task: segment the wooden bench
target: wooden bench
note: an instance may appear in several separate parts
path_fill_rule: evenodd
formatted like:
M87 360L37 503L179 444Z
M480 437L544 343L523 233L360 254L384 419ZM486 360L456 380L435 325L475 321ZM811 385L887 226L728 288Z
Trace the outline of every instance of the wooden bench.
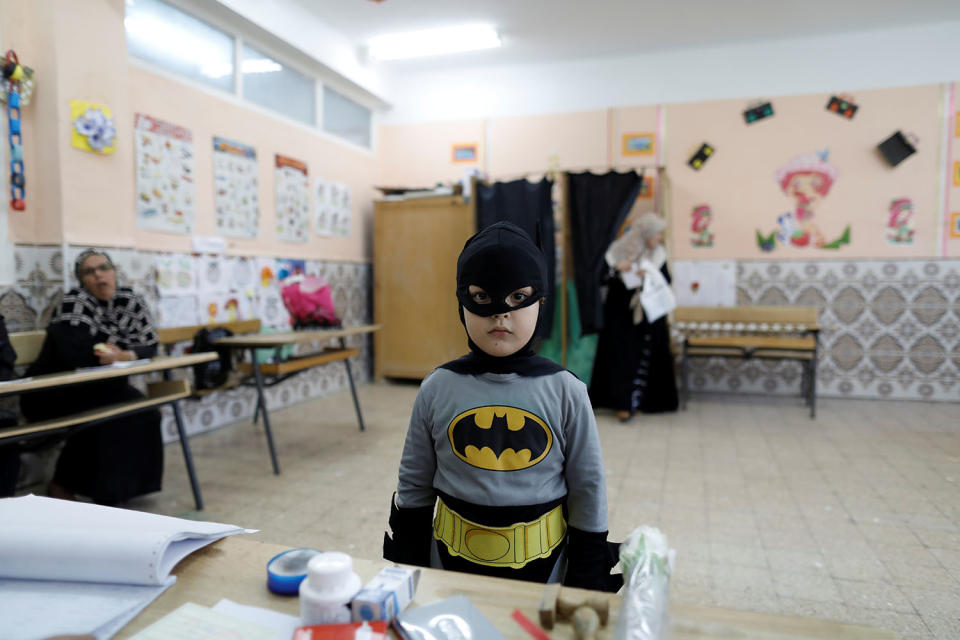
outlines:
M260 319L252 319L202 325L191 325L168 328L161 328L157 330L159 347L169 356L177 343L192 342L196 333L202 329L224 328L230 330L234 335L253 334L258 334L261 330L262 325ZM216 392L238 387L242 384L244 376L235 375L228 378L225 383L215 388L199 389L194 388L190 398L198 399Z
M684 410L689 396L689 357L722 357L746 359L783 359L799 361L802 365L801 394L809 405L811 418L815 418L816 402L816 370L818 354L819 314L817 307L769 306L741 306L737 307L678 307L673 314L673 328L684 334L681 364L681 399Z
M17 425L0 429L0 442L19 442L72 429L84 428L119 416L140 412L166 404L172 407L183 453L197 509L202 510L203 504L178 401L191 395L191 388L187 379L147 382L147 391L144 398L106 405L53 419ZM36 390L57 388L65 385L80 384L113 378L159 371L166 373L174 368L185 367L216 359L214 352L181 356L164 356L153 358L148 362L113 368L107 367L47 374L0 383L0 396L13 395ZM9 340L17 354L16 366L26 366L33 363L39 355L46 335L46 331L12 332Z

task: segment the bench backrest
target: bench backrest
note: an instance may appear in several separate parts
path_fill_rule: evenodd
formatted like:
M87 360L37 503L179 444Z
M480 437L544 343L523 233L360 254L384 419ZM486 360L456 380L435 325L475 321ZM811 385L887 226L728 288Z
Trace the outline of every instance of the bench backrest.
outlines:
M228 329L236 335L251 333L259 333L261 329L261 321L256 319L229 322L166 328L158 329L158 341L161 346L169 346L176 343L187 341L192 341L196 333L201 329L224 328Z
M15 366L25 366L33 363L38 356L42 347L46 332L42 330L36 331L14 332L9 334L10 342L17 355Z
M724 330L731 325L777 325L794 330L819 331L819 311L816 307L800 306L737 306L735 307L677 307L674 311L673 316L675 325L692 325L697 328L719 323ZM746 327L737 327L741 330Z

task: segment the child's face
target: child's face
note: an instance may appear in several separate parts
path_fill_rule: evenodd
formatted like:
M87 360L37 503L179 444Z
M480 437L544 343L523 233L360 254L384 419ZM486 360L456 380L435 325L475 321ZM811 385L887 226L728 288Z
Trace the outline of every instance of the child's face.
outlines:
M465 326L471 340L484 352L495 357L506 357L516 352L529 342L535 331L539 314L539 303L531 305L501 314L482 316L475 314L463 307ZM521 304L534 293L533 287L525 287L512 292L505 301L511 306L517 306ZM469 294L476 304L488 304L492 302L490 296L479 286L469 285Z

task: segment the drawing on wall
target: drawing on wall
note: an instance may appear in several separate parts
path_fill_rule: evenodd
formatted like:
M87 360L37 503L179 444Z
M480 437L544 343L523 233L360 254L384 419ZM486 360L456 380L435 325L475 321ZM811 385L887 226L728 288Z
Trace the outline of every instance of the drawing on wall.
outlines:
M478 161L478 144L474 142L474 143L453 144L451 154L452 162L457 163L470 163Z
M699 205L694 208L692 212L691 229L691 235L690 239L692 247L703 248L709 248L713 247L714 235L710 229L713 219L711 208L707 205Z
M806 247L816 247L822 249L837 249L850 242L850 225L846 226L840 236L828 242L815 220L815 212L820 203L829 193L838 176L836 168L828 162L829 150L824 150L815 153L796 155L776 172L775 178L784 193L794 200L794 210L781 215L776 219L780 227L766 236L758 230L756 234L758 246L765 252L773 251L778 241L783 246Z
M679 306L736 306L736 263L732 260L675 260L672 266L673 276L672 286Z
M192 258L190 254L161 254L156 256L154 264L155 264L158 291L161 297L182 295L195 293L197 289Z
M116 146L116 131L115 120L109 106L96 104L85 101L70 99L70 116L73 129L71 133L71 142L73 147L83 150L105 155L114 153Z
M960 212L952 212L950 220L950 238L960 238Z
M908 198L899 198L891 201L885 233L887 242L892 245L908 245L914 242L914 206L912 200Z
M316 235L327 236L348 237L350 233L351 219L351 195L349 186L343 183L329 182L319 178L315 183L314 193L315 207L314 227Z
M622 135L622 155L651 155L654 153L655 137L653 133L628 133Z
M136 211L138 227L150 230L184 234L192 232L194 223L195 184L195 160L191 132L182 127L139 113L135 115L135 143L137 204Z
M958 161L953 163L953 186L960 186L960 161Z
M655 177L644 175L637 196L637 200L646 199L653 199L655 191Z
M306 261L294 259L278 259L276 263L277 265L276 276L277 280L280 284L289 277L297 275L306 275Z
M252 238L257 236L259 216L258 187L258 173L255 148L219 137L213 137L213 164L215 219L218 233L227 236Z
M277 237L280 241L305 243L308 239L310 222L308 173L306 164L297 160L277 154L275 162L275 208Z
M200 322L197 313L198 305L197 295L167 295L161 297L157 303L157 326L164 328L171 327L196 325Z

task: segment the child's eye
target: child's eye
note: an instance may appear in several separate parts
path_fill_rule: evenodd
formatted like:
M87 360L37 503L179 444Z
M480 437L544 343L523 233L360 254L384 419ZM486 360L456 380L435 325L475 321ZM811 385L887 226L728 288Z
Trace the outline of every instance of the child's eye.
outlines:
M473 301L479 304L486 304L490 302L490 298L487 293L481 291L470 294Z
M511 296L512 300L519 303L524 301L529 297L526 293L520 292L514 292Z

